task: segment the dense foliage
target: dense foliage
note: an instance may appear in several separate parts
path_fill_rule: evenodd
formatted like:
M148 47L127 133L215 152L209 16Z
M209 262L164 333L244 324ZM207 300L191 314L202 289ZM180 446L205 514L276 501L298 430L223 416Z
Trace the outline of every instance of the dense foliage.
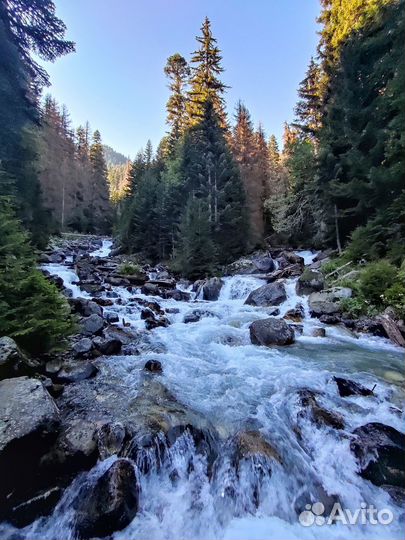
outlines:
M42 352L62 343L63 338L73 329L68 305L53 285L48 282L36 268L34 250L22 225L30 230L33 242L38 246L45 246L51 222L49 213L45 209L39 181L41 142L39 133L40 113L38 106L38 95L42 85L47 82L47 75L32 57L32 53L46 60L51 60L74 49L73 43L64 40L65 25L55 15L54 3L49 0L41 0L33 3L25 0L6 0L0 4L0 237L0 335L8 335L15 338L21 346L32 352Z

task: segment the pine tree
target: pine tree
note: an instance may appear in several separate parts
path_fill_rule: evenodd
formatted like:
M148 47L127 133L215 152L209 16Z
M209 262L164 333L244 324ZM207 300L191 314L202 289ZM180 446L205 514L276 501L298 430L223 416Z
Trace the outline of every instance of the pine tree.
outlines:
M191 195L187 203L179 229L179 246L176 253L176 258L174 267L191 280L212 275L217 257L216 247L212 238L212 233L209 221L208 208L206 202Z
M0 197L0 335L6 335L15 339L17 343L29 352L36 353L44 352L55 347L60 347L63 339L73 331L73 322L70 315L70 309L66 301L59 293L54 285L48 282L39 270L37 270L32 248L28 241L27 235L18 222L11 204L5 197ZM0 170L0 179L4 181L5 172Z
M403 232L398 224L398 217L391 210L393 202L400 198L403 189L404 143L401 126L405 121L405 106L403 88L405 81L405 64L401 49L401 42L405 35L403 12L404 4L403 0L390 3L376 2L373 8L369 2L359 7L358 21L364 21L361 31L349 35L344 33L345 19L334 4L329 7L342 17L333 28L326 23L323 34L323 49L330 52L333 64L329 57L329 85L324 118L324 127L321 133L319 183L325 207L328 211L329 241L346 243L351 233L358 227L363 227L355 236L357 244L356 253L362 252L361 257L378 258L400 245L404 246ZM340 39L338 49L335 41L330 41L343 33L346 39Z
M317 140L321 128L322 116L323 95L322 74L321 67L311 58L306 76L300 84L298 91L299 100L295 108L296 119L293 126L299 129L304 137L310 137L313 141Z
M74 51L75 47L74 43L64 39L66 28L65 24L55 15L55 6L52 0L42 0L33 2L32 0L5 0L2 4L0 10L0 16L11 39L18 48L19 56L23 62L28 75L39 86L49 85L49 80L46 72L31 56L33 52L38 57L46 61L53 61L58 57Z
M100 132L96 130L93 135L93 140L89 151L89 155L92 171L91 196L89 204L90 220L90 230L106 233L110 230L111 224L111 208L109 203L107 173L107 168L102 145Z
M260 245L263 239L264 232L263 209L263 199L267 173L267 166L266 159L267 150L264 138L262 132L255 134L249 112L240 101L237 106L235 117L235 124L232 136L232 148L234 157L239 166L240 172L246 195L246 202L251 234L250 240L253 246Z
M190 73L190 69L185 59L180 54L176 53L168 58L164 71L169 80L169 87L171 94L167 103L167 122L171 127L169 138L167 142L169 154L172 154L176 143L184 132L187 124L186 109L186 100L187 102L186 89Z
M186 107L189 123L192 126L198 124L204 118L205 105L208 101L211 102L217 115L222 128L227 128L227 122L223 95L227 87L220 81L219 76L224 70L221 65L222 58L220 49L216 45L217 40L213 37L211 29L211 24L207 16L201 28L202 35L195 37L201 48L194 52L191 60L192 66L192 74L190 82L191 87L188 93L189 98Z

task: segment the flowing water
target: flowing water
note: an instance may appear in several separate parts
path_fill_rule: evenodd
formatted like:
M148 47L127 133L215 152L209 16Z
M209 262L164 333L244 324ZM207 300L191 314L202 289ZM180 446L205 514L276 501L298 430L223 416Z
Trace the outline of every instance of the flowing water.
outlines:
M297 297L294 278L286 281L287 299L280 307L280 316L300 302L306 312L302 336L297 336L295 344L284 348L257 347L250 343L248 327L252 321L266 317L269 310L245 305L244 301L250 292L265 283L258 278L242 275L225 278L218 302L193 301L185 302L155 298L163 308L173 308L179 312L169 314L170 326L153 330L148 337L151 348L162 352L145 351L139 355L115 357L108 367L124 377L130 392L136 393L142 368L148 358L158 358L163 366L162 383L183 403L208 418L224 440L242 429L259 430L276 448L284 464L273 463L271 475L263 473L263 468L246 464L237 475L226 455L219 463L212 478L208 477L204 457L196 453L192 439L186 433L171 447L162 467L154 468L146 474L138 473L141 487L140 510L128 528L114 534L114 539L214 539L365 538L403 538L404 520L401 509L390 498L387 493L356 474L357 464L349 448L351 430L370 422L381 422L402 431L404 416L398 409L404 402L403 352L382 338L359 337L336 327L327 327L325 338L311 337L311 329L323 325L308 316L307 297ZM327 493L334 496L348 509L360 508L361 503L391 510L395 518L390 525L341 525L302 527L297 518L304 505L319 500L316 495ZM111 457L76 479L50 517L41 519L23 531L24 537L40 539L72 538L73 500L82 482L97 478L115 458ZM344 418L345 430L318 427L304 417L300 423L300 439L294 430L301 407L296 393L303 388L319 392L319 401L326 409L339 412ZM145 328L140 316L141 308L131 301L131 297L151 298L116 287L116 303L109 308L137 328ZM375 397L340 397L331 375L347 376L369 388L376 386ZM48 270L61 276L74 295L81 294L74 282L78 277L63 265L47 265ZM204 313L199 322L183 324L184 316L197 309ZM260 502L258 508L252 503L260 475ZM311 262L311 252L302 252L307 264ZM107 257L108 246L96 254Z

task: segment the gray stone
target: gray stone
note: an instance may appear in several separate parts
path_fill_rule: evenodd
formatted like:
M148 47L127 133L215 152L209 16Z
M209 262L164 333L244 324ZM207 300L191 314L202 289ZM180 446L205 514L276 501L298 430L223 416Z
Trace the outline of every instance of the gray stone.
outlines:
M104 326L104 319L98 315L97 314L93 314L88 317L82 320L82 325L85 332L86 333L91 335L92 334L97 334L101 332Z
M122 347L122 342L117 338L110 337L104 338L98 336L92 340L95 347L101 354L106 355L112 355L116 354L120 352Z
M296 286L296 291L298 295L308 295L314 292L320 291L324 288L325 282L323 274L314 270L307 268L306 267L304 271L298 279Z
M214 277L207 280L204 284L202 289L203 291L203 299L205 300L214 301L218 300L221 289L224 283L219 277Z
M100 457L103 460L113 455L118 455L123 446L126 433L125 426L119 422L108 422L110 423L103 424L98 431L98 449Z
M53 400L43 387L42 383L38 380L25 377L17 377L19 378L7 379L0 382L0 453L4 451L8 445L29 435L36 433L41 436L54 432L59 420L58 412Z
M286 293L284 286L280 283L276 282L277 283L266 284L251 292L245 302L245 304L256 306L266 307L271 306L278 305L284 302L287 298Z
M124 528L132 521L138 511L139 501L139 488L133 465L127 460L121 458L111 465L109 469L93 484L88 484L79 494L77 500L72 503L77 510L75 524L76 533L79 538L87 538L104 537Z
M326 335L326 333L325 328L321 327L316 327L312 329L311 335L314 337L325 337Z
M256 345L262 345L266 346L275 345L288 345L294 343L294 331L283 319L268 318L252 322L249 328L251 342Z
M24 368L29 368L30 362L23 352L19 348L15 341L9 337L5 336L0 339L0 379L21 375Z
M74 298L69 301L72 306L74 311L85 317L95 314L101 316L103 315L103 309L99 304L94 301L84 298Z
M67 384L82 381L87 379L92 378L98 373L98 369L92 363L88 362L86 363L80 362L80 364L66 365L61 369L57 375L56 382Z
M80 356L85 354L91 351L93 347L92 339L88 338L83 338L74 344L72 348L76 355L76 356Z
M119 317L117 313L113 312L108 312L105 317L108 322L110 323L114 323L119 322Z
M309 295L309 306L311 314L315 316L327 315L331 315L342 312L340 303L342 299L351 297L352 291L350 288L344 288L336 287L320 292L315 292Z

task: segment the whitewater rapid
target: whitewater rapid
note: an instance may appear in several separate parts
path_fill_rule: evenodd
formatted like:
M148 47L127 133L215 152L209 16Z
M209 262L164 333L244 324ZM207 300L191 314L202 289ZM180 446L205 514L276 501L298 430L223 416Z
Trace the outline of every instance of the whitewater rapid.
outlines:
M143 330L142 307L131 301L134 297L155 300L166 310L171 324L166 328L157 328L148 335L147 345L137 355L113 357L107 368L123 379L130 395L137 395L141 372L147 359L159 359L163 366L161 381L181 402L207 417L224 440L242 429L257 429L274 444L283 459L283 466L275 464L271 475L263 481L259 508L249 503L257 472L248 469L236 478L225 458L213 480L206 476L204 458L196 453L191 438L181 437L170 450L169 457L162 468L140 476L141 492L140 511L129 526L113 535L116 540L141 539L267 539L374 539L403 538L403 513L387 493L359 476L355 459L349 448L349 432L369 422L379 422L403 431L404 417L397 407L404 408L404 385L403 352L384 339L358 336L336 327L326 327L326 338L312 337L313 328L325 325L309 317L307 298L296 295L294 278L286 281L287 300L280 307L279 318L298 303L303 305L306 316L295 344L284 348L259 347L251 344L248 329L252 321L267 317L271 309L253 307L243 304L249 293L266 282L256 277L239 275L225 278L218 301L208 302L199 299L182 302L147 296L118 287L113 288L114 305L104 309L118 314L135 329ZM395 520L389 525L343 525L303 527L298 521L297 504L303 502L315 502L309 496L320 491L336 497L346 508L355 509L363 502L392 510ZM115 458L111 457L80 478L68 489L52 516L41 519L26 529L24 537L39 539L71 538L71 511L69 504L81 482L100 475ZM294 429L300 408L296 393L302 388L318 392L321 405L342 415L346 429L339 431L326 427L317 427L308 420L301 420L299 441ZM348 377L369 388L376 386L376 397L355 396L340 398L332 375ZM63 278L66 286L74 295L88 296L78 290L76 274L64 265L47 265L47 269ZM184 324L184 316L197 309L205 313L199 322ZM108 256L110 243L92 255ZM311 252L300 252L308 265L314 256ZM188 469L191 455L194 468L192 474ZM177 481L172 480L172 471L176 469ZM233 497L227 495L231 486Z

